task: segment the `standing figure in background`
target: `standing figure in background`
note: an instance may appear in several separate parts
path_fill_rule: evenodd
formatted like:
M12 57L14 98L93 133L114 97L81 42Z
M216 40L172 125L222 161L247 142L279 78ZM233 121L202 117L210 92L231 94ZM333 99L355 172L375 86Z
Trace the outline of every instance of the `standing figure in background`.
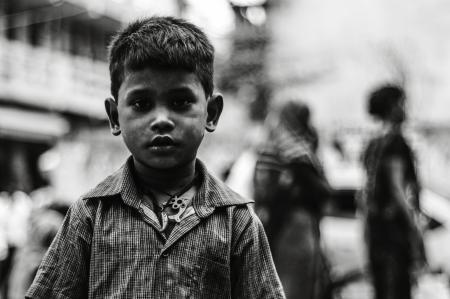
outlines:
M316 155L318 144L318 136L316 130L310 123L310 111L307 105L297 100L290 100L284 102L267 117L267 140L259 152L255 169L254 178L255 207L262 220L268 236L276 267L286 293L287 298L325 298L329 285L329 275L320 243L320 231L319 227L323 206L330 193L330 188L324 174L321 164Z
M402 88L394 85L386 85L372 92L368 100L368 113L382 122L382 126L379 136L372 139L368 144L363 156L363 161L367 176L367 181L363 192L364 212L366 223L366 236L370 269L372 277L376 299L411 299L411 287L415 279L414 275L425 263L425 253L422 236L417 224L420 209L419 200L419 185L413 152L402 132L402 125L406 119L405 108L405 94Z
M30 195L33 202L29 216L26 223L27 231L26 242L16 250L12 268L9 280L8 299L13 299L24 298L27 290L30 286L41 262L52 241L56 235L58 230L62 224L69 207L68 201L60 198L56 197L51 186L46 186L33 191Z

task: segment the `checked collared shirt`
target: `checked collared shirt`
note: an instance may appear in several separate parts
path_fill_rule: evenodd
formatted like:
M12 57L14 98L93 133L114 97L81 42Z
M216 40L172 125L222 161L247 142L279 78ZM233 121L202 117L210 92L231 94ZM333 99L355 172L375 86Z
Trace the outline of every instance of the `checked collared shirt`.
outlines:
M260 221L248 206L251 201L244 199L208 173L202 162L197 159L196 170L200 178L199 188L191 203L195 212L178 223L167 237L159 230L160 226L155 217L144 209L142 196L136 186L132 173L132 158L125 165L72 205L59 231L42 262L26 298L225 298L284 298L283 291L273 263L267 240Z

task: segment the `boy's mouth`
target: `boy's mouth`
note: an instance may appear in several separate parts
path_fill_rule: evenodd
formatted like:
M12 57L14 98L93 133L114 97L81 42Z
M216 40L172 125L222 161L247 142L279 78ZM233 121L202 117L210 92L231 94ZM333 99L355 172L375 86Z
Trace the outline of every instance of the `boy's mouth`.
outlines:
M171 137L167 136L157 136L153 138L150 143L150 147L159 148L165 148L172 147L176 145L174 141Z

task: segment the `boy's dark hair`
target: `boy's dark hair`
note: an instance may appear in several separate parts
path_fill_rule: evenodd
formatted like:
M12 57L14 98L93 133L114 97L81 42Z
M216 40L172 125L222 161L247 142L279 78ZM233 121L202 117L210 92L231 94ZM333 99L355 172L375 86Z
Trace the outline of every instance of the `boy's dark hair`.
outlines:
M110 44L109 49L109 66L111 82L111 94L118 101L118 91L123 81L126 69L139 70L149 67L176 68L181 68L195 73L199 79L207 96L211 95L213 91L213 74L214 48L203 31L196 26L182 19L171 17L152 17L137 20L131 23L125 28L117 33Z
M368 106L368 113L373 116L380 119L385 119L393 107L401 101L405 101L405 93L402 87L396 85L392 85L388 84L380 87L375 90L369 95Z

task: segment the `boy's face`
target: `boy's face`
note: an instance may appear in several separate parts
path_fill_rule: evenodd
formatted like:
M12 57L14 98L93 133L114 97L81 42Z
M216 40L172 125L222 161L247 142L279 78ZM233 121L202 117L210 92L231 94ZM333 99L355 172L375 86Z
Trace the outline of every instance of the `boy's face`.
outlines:
M211 132L215 130L222 108L222 96L214 95L207 99L203 87L195 74L181 69L165 69L149 67L139 71L126 70L124 78L119 90L117 102L112 99L107 99L105 104L111 126L112 134L117 135L122 134L125 143L137 162L151 168L162 169L168 169L185 165L194 161L200 144L203 138L205 129Z

